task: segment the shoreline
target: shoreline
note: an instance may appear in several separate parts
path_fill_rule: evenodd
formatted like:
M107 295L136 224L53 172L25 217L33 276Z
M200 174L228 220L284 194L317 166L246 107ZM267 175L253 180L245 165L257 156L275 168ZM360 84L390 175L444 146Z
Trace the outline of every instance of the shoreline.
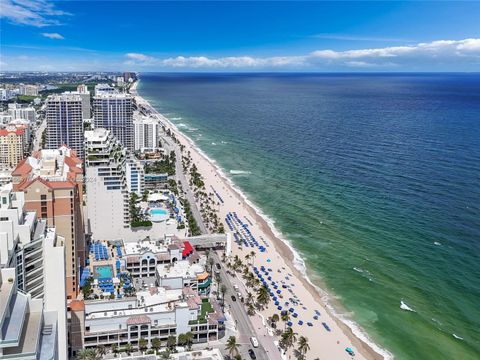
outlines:
M214 177L222 183L222 195L226 192L230 198L234 194L235 207L243 207L258 228L260 234L264 235L266 240L270 240L279 256L280 260L284 260L290 271L313 300L317 304L330 316L328 320L332 320L344 336L349 340L350 344L355 350L357 354L356 358L374 359L376 360L393 358L392 354L375 344L364 330L352 320L344 319L341 314L335 311L335 306L327 300L332 298L325 289L311 281L312 272L307 267L300 255L281 232L276 229L274 222L255 205L248 198L219 165L197 146L189 136L185 134L169 119L160 113L144 98L137 93L138 80L130 88L132 94L151 108L156 116L168 126L175 134L181 143L185 142L198 158L195 162L199 168L202 175L207 180L209 173L205 174L202 168L207 169L211 167L214 171ZM343 350L344 356L340 356L336 353L332 353L328 358L350 358ZM299 335L305 332L301 330L314 329L305 327L299 328L294 326ZM265 315L271 312L272 303L268 308L260 313ZM318 333L314 336L309 336L310 342L317 340ZM309 352L307 358L319 355ZM225 224L223 213L219 211L220 217ZM201 159L208 164L201 167ZM334 347L331 340L327 347ZM315 345L311 343L312 351ZM237 247L234 242L232 247ZM322 355L327 354L322 351ZM246 254L240 252L243 256ZM337 339L337 348L339 343Z

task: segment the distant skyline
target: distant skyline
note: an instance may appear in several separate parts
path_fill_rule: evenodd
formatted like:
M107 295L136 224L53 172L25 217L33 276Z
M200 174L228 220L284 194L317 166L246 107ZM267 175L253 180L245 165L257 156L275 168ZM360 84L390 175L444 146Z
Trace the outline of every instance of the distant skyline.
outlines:
M0 71L110 71L114 70L155 71L418 71L480 71L480 2L363 2L359 1L311 2L230 2L95 1L2 0L0 7L1 24Z

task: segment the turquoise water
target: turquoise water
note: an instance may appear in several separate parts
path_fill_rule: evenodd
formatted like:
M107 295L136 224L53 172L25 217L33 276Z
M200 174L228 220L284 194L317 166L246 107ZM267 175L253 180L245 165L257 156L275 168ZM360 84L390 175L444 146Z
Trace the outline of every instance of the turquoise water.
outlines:
M113 278L112 266L96 266L95 269L96 275L97 273L97 278Z
M159 208L152 208L150 211L151 214L158 215L167 215L168 213L165 209Z
M321 75L259 74L143 74L138 91L159 110L165 114L223 169L241 190L268 216L304 259L313 281L326 286L336 295L342 310L365 329L373 340L400 359L477 359L480 352L480 271L480 74ZM413 311L401 309L401 300Z

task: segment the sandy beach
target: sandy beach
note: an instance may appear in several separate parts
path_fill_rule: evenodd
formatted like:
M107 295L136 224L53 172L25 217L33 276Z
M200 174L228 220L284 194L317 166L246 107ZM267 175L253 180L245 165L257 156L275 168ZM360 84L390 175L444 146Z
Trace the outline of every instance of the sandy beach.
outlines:
M223 222L226 231L230 231L230 227L225 220L227 216L235 219L235 227L245 225L251 236L266 250L262 253L258 247L246 246L239 246L234 242L232 246L232 259L236 254L243 260L253 250L257 255L250 261L244 260L244 263L251 262L251 271L255 267L266 282L275 284L275 297L279 304L275 305L273 300L261 313L266 318L274 314L279 314L278 306L282 306L282 310L295 309L290 314L291 327L298 337L303 336L307 337L310 348L306 355L306 359L349 359L353 358L345 350L348 346L355 351L355 359L383 359L382 350L374 345L371 346L356 336L348 326L333 315L325 302L328 298L328 292L318 288L310 283L305 274L294 265L300 265L293 251L261 214L242 194L216 165L193 144L192 140L179 131L177 127L162 115L157 113L163 123L174 133L176 138L184 147L184 153L190 152L192 160L196 165L205 183L206 192L214 191L217 195L220 205L218 209L219 215ZM291 348L286 355L292 358L296 358ZM281 320L277 325L279 329L284 329L284 324ZM135 94L137 82L131 87L131 92ZM148 102L137 95L137 102ZM265 270L261 270L262 265Z

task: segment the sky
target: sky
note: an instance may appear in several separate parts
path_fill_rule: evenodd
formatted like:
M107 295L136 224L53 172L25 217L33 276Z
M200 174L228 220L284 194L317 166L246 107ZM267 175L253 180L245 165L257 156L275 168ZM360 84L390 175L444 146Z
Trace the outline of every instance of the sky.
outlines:
M416 1L404 2L386 1L280 2L228 1L222 2L110 1L0 0L0 71L181 71L319 71L324 72L347 71L480 71L480 2Z

